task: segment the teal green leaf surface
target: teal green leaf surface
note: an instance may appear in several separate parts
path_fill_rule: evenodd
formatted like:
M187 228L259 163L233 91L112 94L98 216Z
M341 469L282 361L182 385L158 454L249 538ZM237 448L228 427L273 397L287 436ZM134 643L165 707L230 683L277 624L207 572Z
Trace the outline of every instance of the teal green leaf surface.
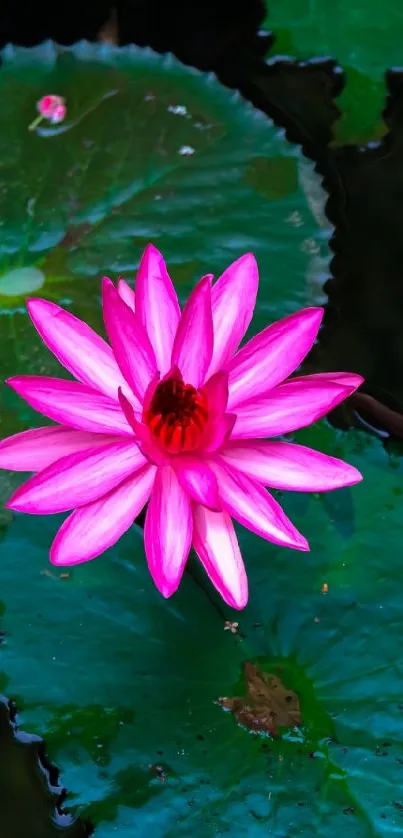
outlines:
M62 517L9 516L1 520L1 602L0 688L22 708L22 728L45 738L50 759L59 766L71 811L94 822L96 838L173 838L223 835L334 838L392 838L402 829L403 735L401 640L403 628L401 552L402 468L397 460L390 462L380 443L353 432L343 436L323 422L294 436L298 441L348 460L363 470L364 484L330 496L283 495L280 502L312 544L308 555L278 548L239 528L239 537L249 576L250 603L242 613L224 607L199 568L192 562L175 597L165 601L153 587L145 562L141 529L136 527L100 559L64 572L49 565L48 550ZM0 268L6 293L0 295L0 377L18 373L57 374L59 369L34 332L25 311L25 296L39 294L56 300L101 330L99 281L102 274L132 278L144 246L150 239L163 251L182 300L202 273L218 273L247 249L257 254L262 282L253 330L318 299L320 288L313 280L318 258L326 264L328 231L323 222L320 187L302 156L268 120L217 81L149 51L80 45L68 50L46 44L35 50L6 49L0 75L1 209ZM242 725L242 718L226 710L222 698L247 697L246 661L265 677L274 676L300 700L301 725L280 727L278 736ZM44 422L3 386L1 393L1 431L3 436ZM67 98L67 122L28 131L37 99L49 91ZM21 477L0 473L2 498ZM41 287L31 285L39 271L44 278Z

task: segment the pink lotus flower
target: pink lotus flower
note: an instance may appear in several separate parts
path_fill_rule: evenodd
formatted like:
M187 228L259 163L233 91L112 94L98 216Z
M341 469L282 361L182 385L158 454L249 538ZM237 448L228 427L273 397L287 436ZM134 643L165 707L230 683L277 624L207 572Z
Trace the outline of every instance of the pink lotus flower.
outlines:
M93 559L115 543L132 524L148 500L144 537L149 570L158 589L167 598L177 590L192 545L223 600L239 610L247 603L247 577L231 517L270 542L305 551L310 547L265 487L303 491L323 491L357 483L362 477L355 468L339 460L290 442L265 440L306 426L323 416L358 388L363 378L349 373L318 374L286 380L301 362L315 340L323 314L321 308L309 308L274 323L238 349L252 318L258 286L258 272L254 257L248 253L232 264L212 286L211 275L200 279L182 310L161 254L150 244L144 253L137 276L135 292L121 279L116 289L109 278L103 279L103 313L111 347L82 321L53 303L38 298L27 301L29 314L44 343L76 380L17 375L6 382L34 408L59 424L23 432L0 442L0 468L37 472L13 494L6 507L30 514L48 514L74 510L61 526L51 548L50 559L54 565L71 565Z
M67 109L64 98L60 96L52 94L49 94L42 97L37 103L37 108L39 115L29 126L29 130L33 130L44 118L52 124L57 124L63 121L67 113Z

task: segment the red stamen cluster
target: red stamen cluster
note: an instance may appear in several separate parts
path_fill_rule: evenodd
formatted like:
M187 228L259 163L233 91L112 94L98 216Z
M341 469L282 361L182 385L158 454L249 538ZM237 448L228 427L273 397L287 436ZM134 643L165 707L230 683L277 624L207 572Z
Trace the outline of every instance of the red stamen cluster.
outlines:
M182 381L178 376L175 375L163 381L157 386L148 409L144 416L144 420L153 434L169 453L176 454L196 449L200 443L208 420L208 406L207 399L203 392Z

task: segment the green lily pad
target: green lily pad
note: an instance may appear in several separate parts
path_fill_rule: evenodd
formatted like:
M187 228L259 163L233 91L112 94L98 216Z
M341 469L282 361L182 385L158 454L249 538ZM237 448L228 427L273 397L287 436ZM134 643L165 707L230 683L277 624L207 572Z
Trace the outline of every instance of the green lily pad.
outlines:
M136 526L103 558L64 572L48 565L48 549L61 518L14 515L2 528L1 598L4 605L0 651L0 686L21 707L23 728L45 738L50 758L60 767L72 810L95 824L97 838L210 836L220 834L247 836L374 838L394 836L402 824L399 791L403 776L403 714L401 709L400 643L403 627L400 586L401 465L390 462L379 443L353 432L343 436L323 422L294 436L301 442L347 459L364 470L365 482L345 495L320 496L283 495L284 508L311 541L312 553L301 555L269 544L240 529L239 536L250 579L250 604L242 613L224 607L199 568L191 563L178 593L167 602L155 591L146 567L141 530ZM327 259L328 230L323 219L320 185L309 165L268 120L215 80L146 50L79 45L69 50L47 44L33 50L6 49L0 74L1 216L5 221L0 243L0 272L35 267L46 277L42 291L101 329L99 278L103 274L132 276L145 243L151 239L164 252L182 298L200 274L218 272L247 249L256 252L262 275L254 330L312 301L312 258ZM0 298L0 361L2 377L17 373L58 374L58 366L34 333L24 307L25 292L18 298ZM236 696L243 708L248 701L247 661L265 684L276 684L299 705L295 726L280 723L277 737L258 727L252 730L219 699ZM65 124L28 131L37 99L48 91L65 96L69 108ZM5 435L43 421L11 393L2 387L1 431Z
M136 527L105 557L65 574L47 566L47 548L57 522L17 515L3 542L2 596L7 605L3 623L9 635L1 650L1 664L9 679L8 687L24 707L24 726L46 737L50 754L58 761L79 812L92 819L103 838L115 827L126 837L134 828L160 836L187 835L190 829L203 836L215 830L230 831L236 822L240 834L267 834L268 827L286 835L335 834L345 829L350 836L391 835L402 817L394 805L401 782L403 758L403 721L398 653L402 628L400 589L398 583L402 468L392 468L377 441L360 454L360 437L352 433L342 439L326 427L326 449L362 466L367 482L351 490L355 515L353 528L344 533L328 517L320 498L310 497L302 515L292 495L284 498L286 509L311 540L312 553L303 556L268 545L242 530L239 535L250 578L250 604L239 616L222 609L201 575L186 575L178 595L165 603L154 589L145 566L141 532ZM300 702L301 724L280 730L280 739L254 732L219 704L223 696L248 696L243 667L248 659L268 677L276 677ZM313 430L298 434L299 440L320 446L320 435ZM225 630L225 619L240 622L234 634Z
M329 4L326 0L313 4L290 0L280 3L267 0L267 15L264 26L277 36L270 54L287 55L302 60L323 57L331 57L339 63L346 75L346 88L337 100L342 116L333 126L336 143L364 143L370 140L377 140L387 132L381 115L385 104L385 73L388 68L402 65L401 39L403 28L403 9L392 0L382 4L374 0L368 3L358 0L353 4L343 0Z

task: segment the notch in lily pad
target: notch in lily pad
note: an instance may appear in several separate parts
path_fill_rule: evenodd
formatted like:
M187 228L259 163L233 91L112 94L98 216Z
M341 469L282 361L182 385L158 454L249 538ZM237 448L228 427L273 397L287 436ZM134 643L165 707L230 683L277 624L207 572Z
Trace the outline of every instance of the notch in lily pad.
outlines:
M19 731L16 720L16 710L13 703L0 696L0 751L2 755L0 762L0 835L9 838L65 838L88 838L94 832L91 826L79 818L75 818L63 809L63 804L66 797L66 790L59 785L59 771L47 758L42 737Z

